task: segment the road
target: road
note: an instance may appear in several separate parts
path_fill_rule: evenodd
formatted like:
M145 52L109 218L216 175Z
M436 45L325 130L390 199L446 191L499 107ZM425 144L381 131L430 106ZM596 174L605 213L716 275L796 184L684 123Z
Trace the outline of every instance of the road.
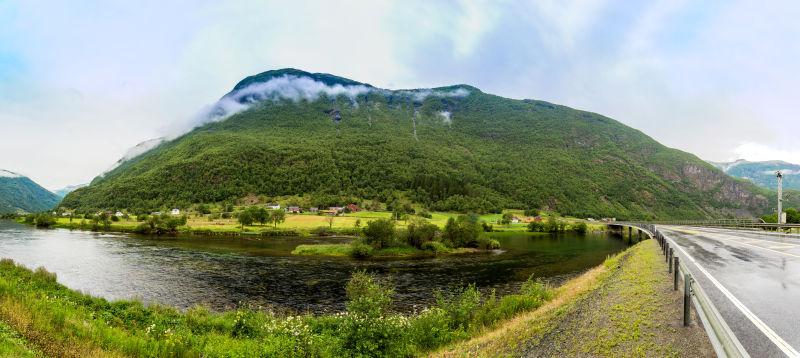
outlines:
M780 357L784 356L799 357L800 341L800 235L783 235L742 230L691 227L659 226L659 230L678 245L677 254L692 272L694 278L706 292L738 339L752 357Z

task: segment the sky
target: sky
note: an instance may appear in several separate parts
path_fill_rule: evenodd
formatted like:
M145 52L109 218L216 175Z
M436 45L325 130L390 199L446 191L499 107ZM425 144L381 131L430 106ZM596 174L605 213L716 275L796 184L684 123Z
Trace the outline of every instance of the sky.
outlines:
M330 73L389 89L431 87L464 83L504 97L540 99L606 115L641 131L662 143L713 161L780 159L800 164L800 119L795 108L800 102L800 2L792 0L662 1L657 0L433 1L203 1L0 1L0 168L23 174L50 189L87 182L106 170L137 143L170 134L230 90L241 78L268 70L288 67Z

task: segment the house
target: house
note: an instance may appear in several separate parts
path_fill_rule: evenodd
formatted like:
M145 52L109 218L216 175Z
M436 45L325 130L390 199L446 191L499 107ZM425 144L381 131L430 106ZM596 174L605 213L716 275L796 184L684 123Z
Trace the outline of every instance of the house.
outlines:
M297 214L301 213L301 208L297 206L290 206L287 208L287 212L295 214Z
M344 209L344 207L333 206L328 208L329 211L335 213L339 213L343 211Z
M114 214L115 216L120 218L124 216L124 213L120 212L122 211L118 211Z
M280 204L272 203L270 203L266 205L267 208L271 210L277 210L281 209L281 208Z
M355 204L349 204L348 206L347 204L347 209L351 212L359 212L361 209Z
M181 213L180 209L175 208L171 210L171 215L176 216L181 214Z
M151 215L154 216L159 216L163 214L159 211L155 211L157 212L152 212Z
M518 217L514 216L513 218L512 216L511 223L512 223L516 224L520 222L520 219Z
M310 212L315 214L319 212L319 208L317 207L310 207L309 209L309 213Z
M533 221L536 222L542 222L543 220L541 216L537 216L533 218Z
M66 212L66 211L62 213L62 216L65 217L72 216L72 212Z

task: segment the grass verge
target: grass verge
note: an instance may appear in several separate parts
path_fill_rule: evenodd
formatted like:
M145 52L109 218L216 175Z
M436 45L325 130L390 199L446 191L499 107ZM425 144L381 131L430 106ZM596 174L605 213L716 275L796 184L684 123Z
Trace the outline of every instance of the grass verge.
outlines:
M521 315L493 331L468 341L459 343L438 353L439 356L525 356L529 357L552 356L599 356L608 357L631 356L713 356L714 352L702 327L695 324L687 328L681 325L682 295L672 290L670 278L666 271L666 265L655 240L646 240L623 253L607 259L604 264L569 282L557 290L554 299L533 312Z

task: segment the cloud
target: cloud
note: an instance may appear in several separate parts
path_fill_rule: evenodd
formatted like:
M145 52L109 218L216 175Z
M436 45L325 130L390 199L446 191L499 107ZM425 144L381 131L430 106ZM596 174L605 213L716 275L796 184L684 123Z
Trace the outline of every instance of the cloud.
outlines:
M442 111L438 112L438 114L442 119L445 124L451 124L452 122L451 116L451 112L447 111Z
M735 159L744 159L750 161L758 161L783 160L792 163L796 163L800 164L800 150L796 149L785 149L763 144L750 142L746 142L744 143L740 143L734 150L736 157Z
M13 178L23 177L21 175L5 170L0 169L0 177Z

